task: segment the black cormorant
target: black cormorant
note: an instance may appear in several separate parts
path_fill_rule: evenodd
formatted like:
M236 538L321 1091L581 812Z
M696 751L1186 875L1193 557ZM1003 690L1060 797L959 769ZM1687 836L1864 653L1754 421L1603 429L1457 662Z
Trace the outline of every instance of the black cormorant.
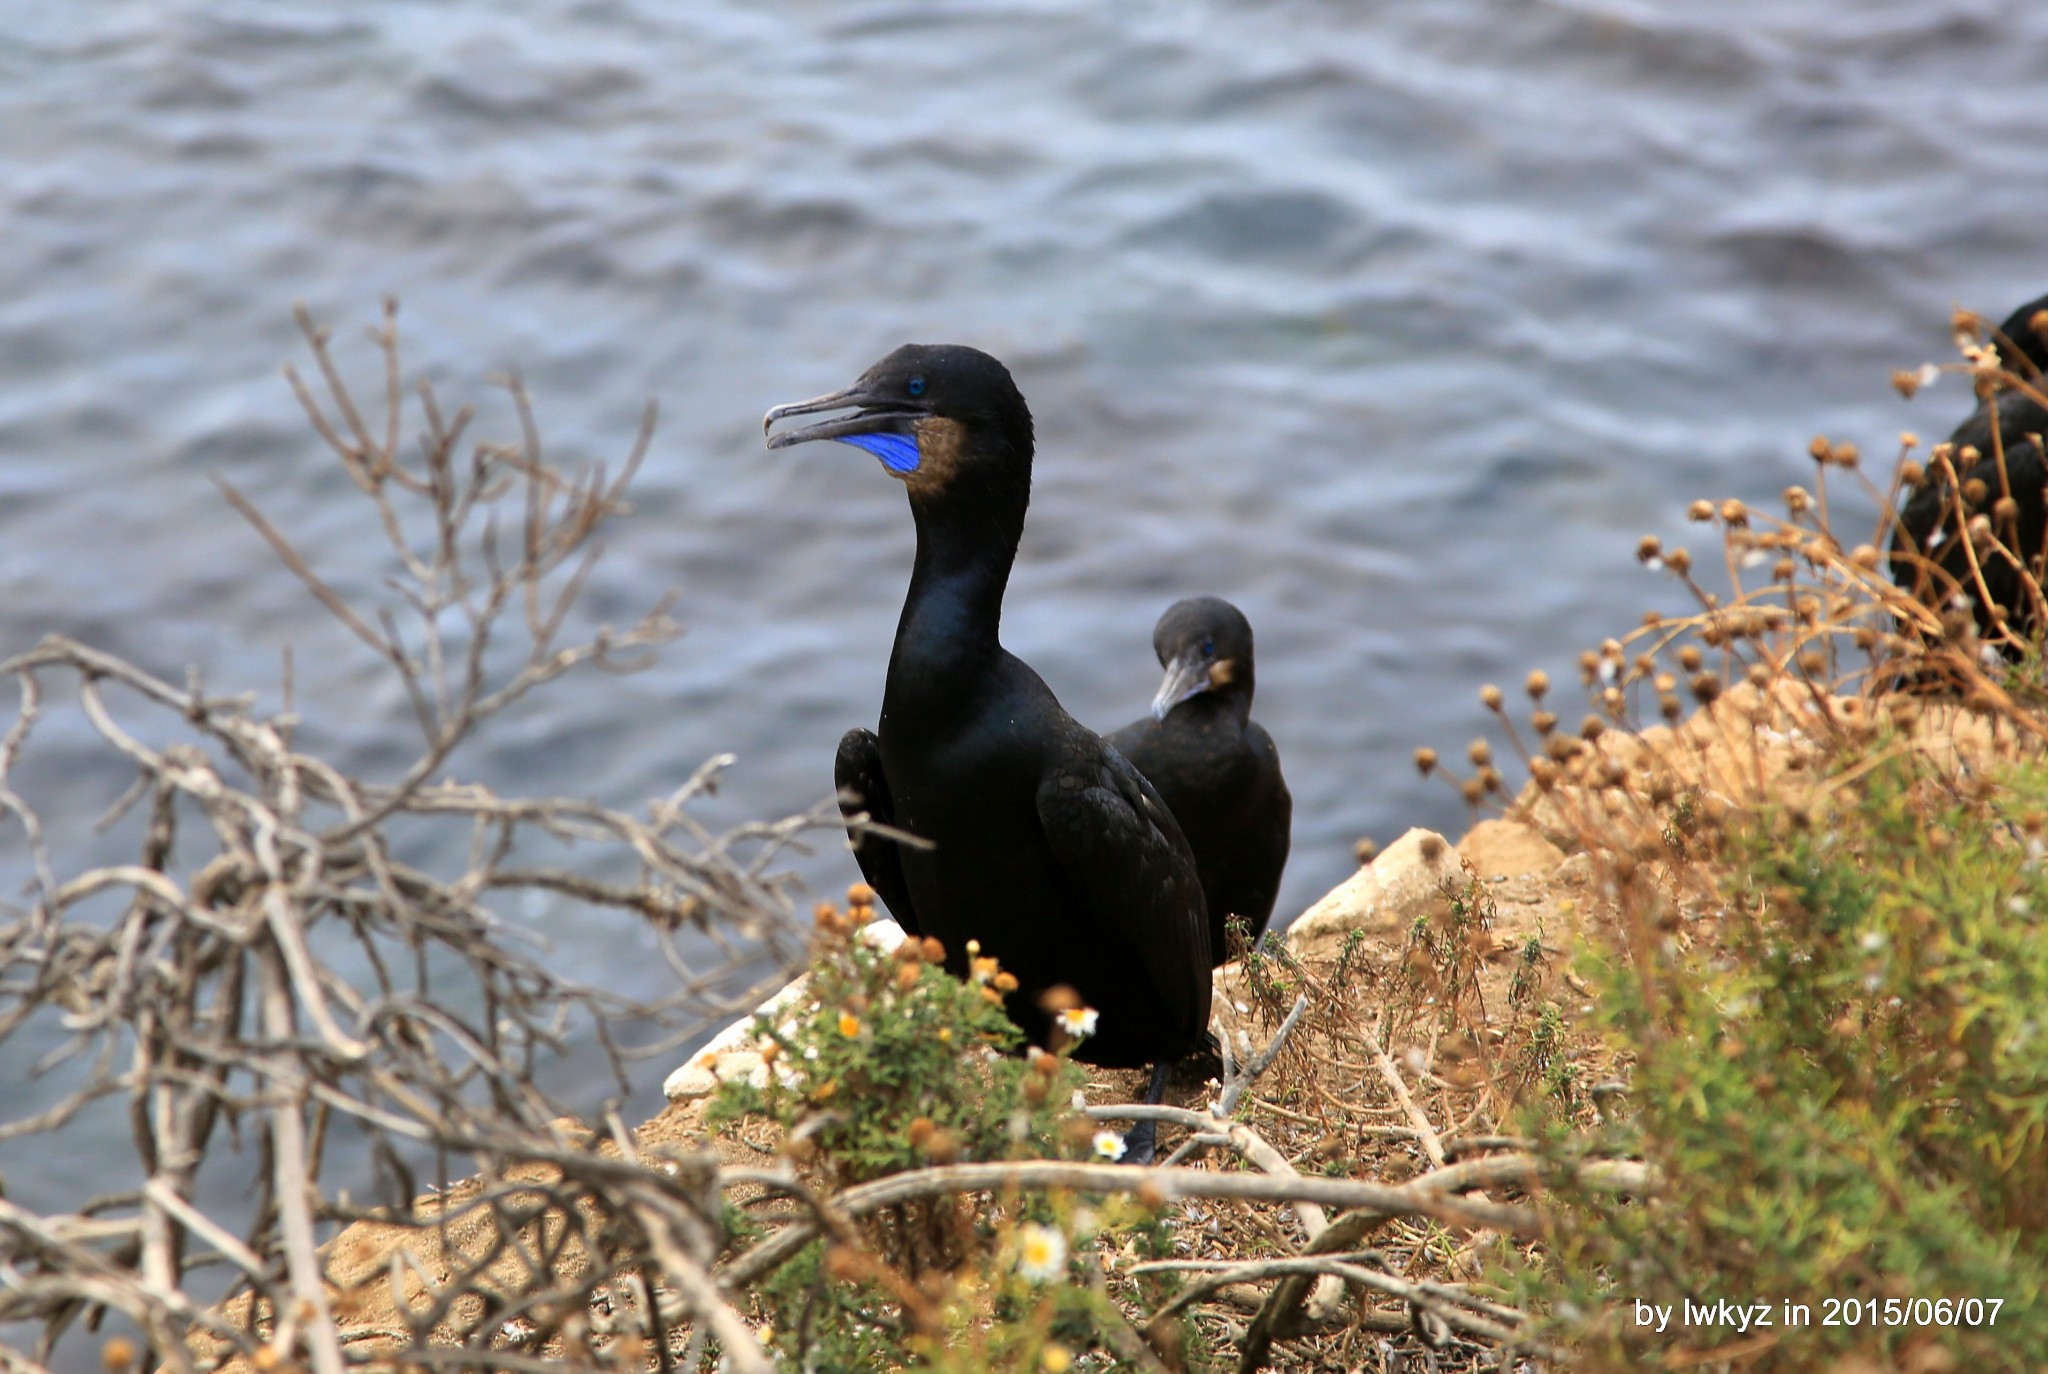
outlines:
M1243 923L1247 945L1256 944L1271 915L1290 843L1291 797L1281 773L1277 749L1268 733L1249 718L1255 686L1252 627L1228 600L1199 596L1174 603L1156 623L1152 644L1166 675L1148 715L1107 737L1152 783L1173 813L1193 849L1207 905L1212 959L1219 963L1231 956L1226 923L1234 916Z
M1039 676L998 642L1000 611L1029 501L1033 440L1031 416L1008 371L994 357L965 346L904 345L842 391L769 410L764 428L785 417L852 408L852 413L772 436L770 448L829 438L865 448L905 485L918 534L915 563L893 646L878 731L852 730L838 747L836 779L875 819L929 840L928 850L863 839L855 850L863 873L905 930L938 938L954 974L969 973L969 940L1018 979L1008 1011L1033 1042L1045 1044L1052 1026L1045 995L1064 985L1100 1015L1093 1034L1075 1047L1076 1058L1106 1066L1157 1065L1153 1089L1163 1086L1165 1066L1207 1044L1212 964L1200 881L1183 832L1153 788L1121 755L1068 715Z
M1961 494L1932 467L1901 509L1891 542L1890 565L1895 581L1931 600L1945 602L1959 595L1968 598L1980 633L1992 633L1993 619L1982 592L2005 609L2010 629L2022 640L2038 639L2043 627L2041 608L2010 560L1986 542L1975 548L1984 586L1980 592L1968 552L1968 522L1983 514L2001 543L2028 566L2037 585L2043 581L2044 535L2048 535L2048 462L2044 462L2043 437L2048 434L2048 410L2030 393L2005 383L1948 437L1953 463L1961 483ZM2048 295L2023 304L1999 326L1995 340L2004 366L2039 390L2048 387Z

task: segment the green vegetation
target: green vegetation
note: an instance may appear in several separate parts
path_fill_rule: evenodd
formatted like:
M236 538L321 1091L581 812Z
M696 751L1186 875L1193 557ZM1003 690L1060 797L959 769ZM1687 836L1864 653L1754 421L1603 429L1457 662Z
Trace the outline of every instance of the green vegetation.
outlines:
M817 944L803 996L755 1021L764 1067L758 1082L725 1083L706 1120L730 1128L762 1124L813 1196L924 1167L996 1161L1116 1159L1123 1151L1121 1135L1093 1124L1074 1107L1085 1076L1064 1054L1020 1053L1022 1038L1002 1008L1015 981L970 945L970 979L947 974L937 941L907 940L887 951L859 933L873 916L871 892L857 886L849 909L819 908ZM1107 1294L1102 1256L1109 1249L1157 1254L1166 1244L1154 1207L1123 1199L1089 1206L1058 1190L998 1195L951 1193L892 1204L858 1223L830 1227L755 1289L762 1338L796 1369L881 1369L910 1357L935 1370L1057 1370L1108 1366L1106 1348L1138 1338ZM1074 1023L1084 1025L1093 1013L1075 1006Z

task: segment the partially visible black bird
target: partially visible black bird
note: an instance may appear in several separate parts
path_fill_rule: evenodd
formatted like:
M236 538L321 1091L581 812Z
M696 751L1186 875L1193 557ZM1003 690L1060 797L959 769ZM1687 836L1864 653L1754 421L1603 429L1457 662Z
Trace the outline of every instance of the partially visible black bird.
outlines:
M2044 552L2048 552L2048 460L2042 446L2048 431L2048 408L2027 392L2006 382L1949 436L1951 459L1960 480L1960 491L1931 465L1899 513L1888 556L1894 581L1931 602L1946 606L1958 596L1967 598L1980 633L1993 633L1992 604L2004 607L2010 629L2022 640L2038 639L2043 628L2042 608L2012 559L2023 561L2037 588L2044 580ZM2048 387L2048 295L2021 305L1995 332L2001 363L2041 392ZM1969 525L1980 514L2011 556L1983 539L1972 547Z
M1278 751L1268 733L1249 718L1255 686L1252 630L1245 616L1227 600L1199 596L1174 603L1156 623L1152 646L1166 674L1148 716L1107 737L1152 783L1173 813L1193 849L1208 912L1211 957L1219 964L1232 956L1226 923L1234 916L1243 923L1247 947L1256 943L1270 919L1290 845L1291 797L1281 773Z
M769 410L764 428L787 416L854 408L854 413L772 436L771 449L824 438L865 448L905 485L917 531L916 559L892 650L878 732L853 729L838 746L836 780L873 818L931 841L929 850L860 839L855 850L863 873L905 930L941 940L953 973L968 975L970 940L1019 980L1007 1010L1035 1043L1046 1044L1053 1026L1045 995L1065 984L1100 1018L1075 1057L1109 1067L1155 1064L1154 1101L1168 1064L1205 1046L1212 998L1208 927L1194 859L1169 809L1133 766L1065 712L1039 676L998 642L1002 600L1029 504L1033 427L1024 399L1001 362L970 347L907 345L889 354L843 391Z

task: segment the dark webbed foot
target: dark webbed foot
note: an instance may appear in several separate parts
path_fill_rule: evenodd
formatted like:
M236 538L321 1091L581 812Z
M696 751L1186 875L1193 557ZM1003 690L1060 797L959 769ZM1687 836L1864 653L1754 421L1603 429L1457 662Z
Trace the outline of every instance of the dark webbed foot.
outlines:
M1148 1166L1155 1162L1157 1151L1157 1121L1147 1119L1136 1122L1124 1138L1125 1152L1120 1162L1131 1165ZM1155 1106L1162 1100L1173 1065L1171 1061L1163 1061L1154 1066L1147 1091L1142 1100L1144 1105Z

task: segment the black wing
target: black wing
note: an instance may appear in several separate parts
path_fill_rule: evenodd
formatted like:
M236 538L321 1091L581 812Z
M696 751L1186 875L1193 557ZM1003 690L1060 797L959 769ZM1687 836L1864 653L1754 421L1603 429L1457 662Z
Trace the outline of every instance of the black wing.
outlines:
M1055 757L1036 795L1040 825L1057 864L1099 928L1120 935L1136 953L1185 1039L1186 1053L1200 1047L1207 1033L1212 988L1206 908L1193 857L1176 821L1154 789L1121 754L1075 724L1055 748Z
M835 779L842 815L850 818L864 813L872 820L886 825L893 824L893 804L883 771L877 736L865 728L854 728L841 738L835 761ZM909 935L921 935L902 868L900 848L892 842L872 834L849 832L855 856L866 883L875 890L899 926Z
M1971 446L1982 456L1960 471L1965 499L1932 472L1900 510L1890 552L1892 574L1897 583L1936 605L1959 593L1971 602L1979 628L1988 632L1992 624L1965 551L1968 519L1980 513L1993 516L1994 534L2039 576L2044 547L2044 493L2048 493L2048 477L2039 436L2048 426L2048 413L2022 392L2001 393L1995 407L1984 406L1954 432L1949 441L1958 455ZM2005 607L2014 624L2024 635L2040 632L2032 594L2008 557L1985 549L1976 560L1991 600ZM2018 510L2011 523L1998 519L1997 504L2008 488ZM1992 427L1995 419L2004 451L2004 473L1999 470ZM1981 500L1966 500L1975 483L1983 485Z

